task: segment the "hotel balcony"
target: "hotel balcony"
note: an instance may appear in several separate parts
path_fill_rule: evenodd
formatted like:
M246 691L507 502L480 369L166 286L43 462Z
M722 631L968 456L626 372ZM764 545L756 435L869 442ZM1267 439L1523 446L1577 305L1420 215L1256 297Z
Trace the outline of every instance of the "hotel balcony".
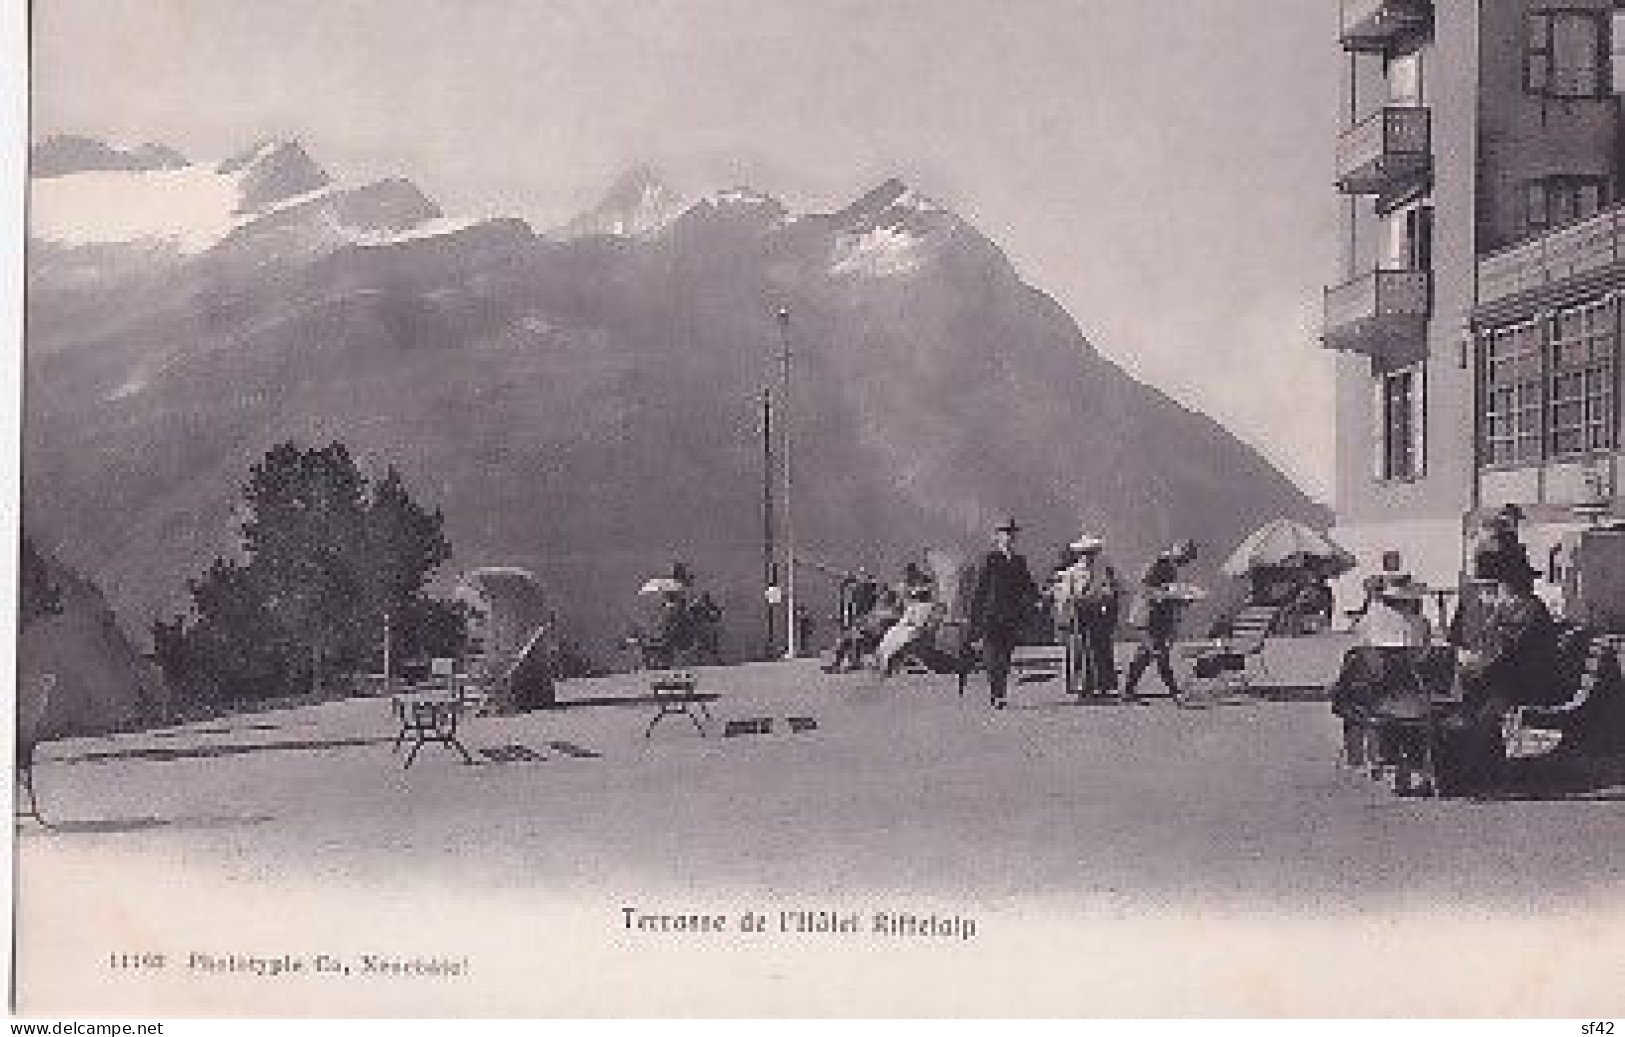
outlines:
M1619 206L1563 226L1481 258L1478 265L1477 319L1493 322L1500 318L1517 318L1544 308L1595 293L1602 285L1617 284L1625 273L1625 206Z
M1336 166L1338 189L1347 194L1392 195L1423 182L1431 170L1430 114L1426 107L1406 106L1388 106L1377 111L1343 133L1338 140Z
M1384 52L1400 38L1426 28L1430 24L1432 3L1427 0L1343 0L1340 27L1341 44L1346 50L1362 52Z
M1394 270L1378 269L1325 291L1323 341L1327 348L1358 353L1379 360L1402 363L1422 358L1426 351L1426 331L1431 308L1431 276L1428 270Z

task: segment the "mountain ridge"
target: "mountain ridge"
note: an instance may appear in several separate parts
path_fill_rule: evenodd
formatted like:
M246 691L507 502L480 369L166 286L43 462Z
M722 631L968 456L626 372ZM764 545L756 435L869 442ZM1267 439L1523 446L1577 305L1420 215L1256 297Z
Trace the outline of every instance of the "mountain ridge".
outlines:
M230 496L256 454L281 439L345 440L361 458L398 465L425 500L444 509L458 565L526 564L542 574L601 650L618 640L643 578L681 557L709 580L733 617L760 614L760 389L776 379L777 309L788 306L794 356L798 534L808 552L839 564L889 569L932 543L978 544L996 516L1015 511L1044 543L1064 543L1085 526L1107 536L1120 562L1135 564L1178 536L1193 535L1219 550L1278 513L1322 522L1325 515L1270 463L1210 418L1131 378L1090 344L1058 301L1023 281L998 246L952 212L893 178L832 213L791 217L772 196L742 188L701 196L650 234L539 237L520 221L482 221L414 238L393 229L451 220L415 188L362 196L343 233L323 237L322 188L290 211L291 237L272 226L187 257L153 288L121 289L93 279L62 286L55 271L32 269L25 497L57 535L50 545L94 577L137 628L184 604L184 579L232 544ZM388 230L366 245L358 226Z

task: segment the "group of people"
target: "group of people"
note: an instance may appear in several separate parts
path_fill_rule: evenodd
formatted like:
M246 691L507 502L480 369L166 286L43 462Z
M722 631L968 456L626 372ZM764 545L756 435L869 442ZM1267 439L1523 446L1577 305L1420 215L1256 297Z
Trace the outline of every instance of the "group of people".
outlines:
M828 672L861 670L866 657L872 656L876 670L889 677L910 657L937 662L933 657L936 647L930 636L943 615L932 576L916 561L907 562L896 585L884 585L863 568L841 580L838 621L840 629L831 662L824 668Z
M643 667L656 668L703 663L719 664L722 660L722 632L723 610L708 591L694 592L694 576L687 566L680 562L674 564L670 575L661 579L656 599L653 620L649 628L634 627L627 641L639 651Z
M1137 689L1146 671L1154 664L1170 695L1181 693L1170 657L1185 609L1192 599L1179 581L1180 569L1197 559L1197 548L1193 540L1182 540L1158 555L1143 573L1136 588L1125 589L1110 562L1103 560L1103 538L1086 533L1069 544L1045 591L1038 586L1024 557L1014 550L1020 526L1011 518L994 527L994 548L981 560L969 608L970 638L981 643L982 664L987 675L990 703L995 710L1006 706L1012 657L1031 614L1048 602L1053 621L1077 666L1078 677L1071 691L1081 697L1113 693L1119 688L1113 646L1124 594L1133 594L1127 623L1138 631L1138 643L1120 693L1124 701L1140 701Z
M1558 628L1546 604L1534 593L1536 571L1517 532L1522 513L1513 504L1484 519L1471 547L1471 569L1454 617L1446 630L1436 631L1424 615L1425 590L1407 573L1376 575L1366 581L1367 600L1354 626L1358 645L1366 648L1423 650L1438 644L1454 649L1453 700L1457 704L1449 717L1447 747L1454 769L1466 784L1483 783L1503 750L1500 741L1502 719L1514 706L1548 704L1565 694L1554 677L1558 667ZM1350 679L1347 662L1335 698L1346 695Z
M1047 616L1056 640L1067 646L1073 683L1069 690L1080 698L1116 693L1121 685L1113 649L1126 598L1133 595L1128 620L1140 632L1139 644L1121 687L1124 700L1139 701L1138 684L1153 664L1171 695L1180 693L1170 654L1189 598L1179 581L1179 570L1196 558L1196 544L1185 539L1160 554L1144 572L1137 587L1127 587L1104 555L1104 538L1086 532L1068 544L1042 586L1015 545L1021 527L1008 518L993 529L993 548L980 559L966 609L964 638L948 647L932 636L944 613L931 574L915 562L908 562L895 586L884 586L862 569L841 581L840 634L827 672L857 670L871 654L876 670L888 677L910 657L939 672L968 670L976 644L988 680L990 704L996 709L1005 709L1013 652Z

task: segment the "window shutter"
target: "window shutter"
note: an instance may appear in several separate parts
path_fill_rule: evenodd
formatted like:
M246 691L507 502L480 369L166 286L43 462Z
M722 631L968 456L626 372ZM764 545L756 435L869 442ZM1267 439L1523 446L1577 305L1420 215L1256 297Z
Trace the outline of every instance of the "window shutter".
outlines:
M1372 476L1374 480L1382 481L1387 477L1385 452L1387 433L1385 406L1386 377L1377 374L1372 380L1372 409L1370 430L1372 445Z
M1411 456L1410 473L1413 478L1420 479L1426 475L1427 442L1427 366L1425 362L1416 367L1412 379L1410 402L1411 406Z

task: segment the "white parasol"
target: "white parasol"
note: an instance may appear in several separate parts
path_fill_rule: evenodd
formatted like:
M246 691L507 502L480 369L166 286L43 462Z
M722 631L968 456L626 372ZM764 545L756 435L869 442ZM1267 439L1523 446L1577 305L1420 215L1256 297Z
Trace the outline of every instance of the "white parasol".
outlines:
M1267 523L1244 539L1220 568L1227 576L1240 577L1255 569L1266 567L1298 568L1315 562L1328 569L1331 575L1339 575L1355 567L1356 557L1324 534L1292 519L1280 518Z

